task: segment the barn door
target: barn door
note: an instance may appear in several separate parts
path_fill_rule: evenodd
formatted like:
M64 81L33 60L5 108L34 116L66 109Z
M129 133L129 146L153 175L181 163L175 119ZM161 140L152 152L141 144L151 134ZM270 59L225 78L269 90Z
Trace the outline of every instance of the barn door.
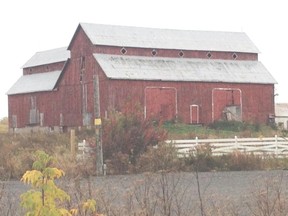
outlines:
M199 106L197 105L190 105L190 123L193 124L199 124Z
M177 114L177 105L176 103L177 99L176 90L175 88L165 87L147 87L145 90L145 117L151 119L157 119L167 121L175 119Z
M228 120L232 120L241 121L242 119L242 94L240 89L228 88L214 88L212 91L212 121L217 121L223 119Z

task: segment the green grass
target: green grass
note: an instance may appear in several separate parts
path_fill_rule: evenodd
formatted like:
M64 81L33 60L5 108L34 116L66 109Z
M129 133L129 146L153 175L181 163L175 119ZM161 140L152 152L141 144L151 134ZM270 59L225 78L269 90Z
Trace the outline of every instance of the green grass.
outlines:
M179 123L166 123L162 126L168 131L168 139L194 139L197 137L201 139L214 138L234 138L235 136L242 137L268 137L276 135L276 134L281 136L282 132L272 127L265 125L250 124L246 123L236 122L217 122L208 126L194 125L190 125Z
M199 139L216 138L232 138L236 136L241 137L270 137L276 135L276 134L280 136L283 135L283 132L273 127L267 126L268 125L251 124L239 122L230 122L220 121L215 123L208 126L195 125L191 125L180 123L174 123L168 122L163 125L164 129L168 132L168 139L195 139L197 136ZM0 133L8 133L8 118L6 117L0 120Z

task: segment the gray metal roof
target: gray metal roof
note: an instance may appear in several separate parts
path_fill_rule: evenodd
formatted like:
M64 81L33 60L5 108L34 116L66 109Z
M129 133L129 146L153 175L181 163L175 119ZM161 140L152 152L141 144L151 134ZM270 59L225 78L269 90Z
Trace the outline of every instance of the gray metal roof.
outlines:
M61 71L52 71L54 72L41 73L26 75L21 76L16 82L9 90L6 95L11 95L36 92L48 91L52 91L54 88L56 83L59 78Z
M94 45L106 45L126 47L136 47L162 49L194 50L215 51L245 52L250 53L259 53L258 49L244 32L228 32L206 31L179 30L136 27L121 26L105 25L84 23L80 23L81 26Z
M54 63L61 62L63 62L70 58L70 51L66 49L68 48L66 47L62 47L64 48L59 48L51 50L44 51L35 53L22 67L23 68L25 68L37 66Z
M261 62L257 61L221 60L178 58L150 57L146 57L117 55L94 54L94 57L100 65L108 78L115 79L142 80L182 81L207 82L243 83L275 84L276 80L271 75Z

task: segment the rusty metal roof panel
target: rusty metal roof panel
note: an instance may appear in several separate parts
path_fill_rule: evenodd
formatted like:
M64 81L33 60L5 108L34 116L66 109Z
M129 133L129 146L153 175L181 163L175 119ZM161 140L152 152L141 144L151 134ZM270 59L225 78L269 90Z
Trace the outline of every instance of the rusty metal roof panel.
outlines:
M210 31L177 30L173 29L164 29L123 26L105 25L85 23L80 23L80 25L91 41L95 45L107 45L125 47L139 47L144 48L167 49L212 51L235 52L255 53L259 53L258 49L244 32L232 32Z
M223 60L196 59L182 58L149 57L130 56L118 55L94 54L94 56L108 78L113 79L148 80L177 81L209 82L241 83L250 83L273 84L277 83L276 81L262 63L258 61Z
M56 49L38 52L33 55L22 67L22 68L26 68L31 67L43 65L60 62L64 62L67 61L68 58L70 58L70 51L66 49L68 48L66 47L61 47L63 48L58 48Z
M16 82L9 90L6 95L11 95L28 93L37 92L48 91L52 91L54 88L58 79L59 79L61 72L62 71L55 71L51 72L43 73L39 73L28 75L24 75L19 78Z

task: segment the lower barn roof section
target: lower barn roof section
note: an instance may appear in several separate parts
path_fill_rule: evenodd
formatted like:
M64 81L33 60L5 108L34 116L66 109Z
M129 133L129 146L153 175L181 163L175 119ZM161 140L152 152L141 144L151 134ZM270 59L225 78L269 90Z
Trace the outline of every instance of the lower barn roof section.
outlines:
M50 64L58 62L63 62L67 61L68 58L70 58L70 51L65 47L61 47L63 48L58 48L56 49L39 52L35 53L22 67L23 68L33 67L36 66Z
M61 71L52 71L54 72L41 73L26 75L21 76L16 82L9 90L6 95L11 95L28 93L37 92L48 91L52 91L55 87L56 83L59 78Z
M239 83L275 84L277 83L276 81L262 63L258 61L221 60L178 58L152 57L115 55L99 54L94 54L94 57L108 78L113 79L140 80L151 80L174 81L212 82Z

